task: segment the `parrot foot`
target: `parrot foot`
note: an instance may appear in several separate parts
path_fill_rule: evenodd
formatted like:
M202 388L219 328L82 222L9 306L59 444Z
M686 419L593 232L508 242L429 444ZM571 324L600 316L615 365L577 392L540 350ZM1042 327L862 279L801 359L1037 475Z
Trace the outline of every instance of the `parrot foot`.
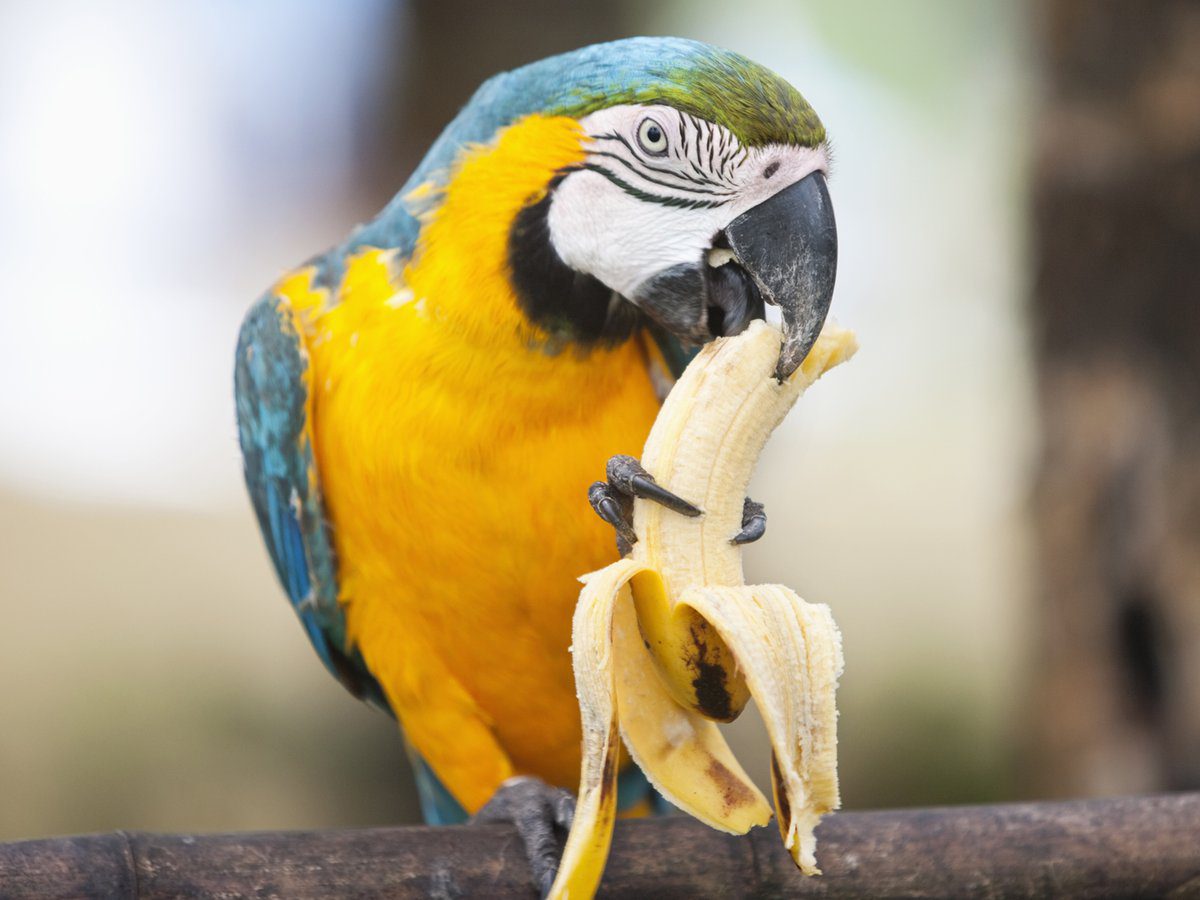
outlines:
M703 514L698 507L662 487L632 456L616 455L609 459L606 468L607 481L594 483L588 490L588 498L593 508L601 518L615 529L617 536L617 545L622 556L627 555L637 538L632 525L632 510L634 497L651 500L683 515L694 517Z
M698 507L662 487L634 458L623 455L615 455L607 462L607 481L593 483L588 490L588 499L596 513L616 531L618 549L622 556L628 555L637 539L632 523L633 501L635 497L654 501L680 514L692 517L703 514ZM743 505L742 530L731 541L737 545L755 542L764 535L766 528L766 515L763 505L746 497Z
M554 880L575 811L575 796L566 790L550 786L539 778L528 776L519 776L507 779L472 819L473 824L504 822L513 824L522 838L534 882L543 898L547 895Z

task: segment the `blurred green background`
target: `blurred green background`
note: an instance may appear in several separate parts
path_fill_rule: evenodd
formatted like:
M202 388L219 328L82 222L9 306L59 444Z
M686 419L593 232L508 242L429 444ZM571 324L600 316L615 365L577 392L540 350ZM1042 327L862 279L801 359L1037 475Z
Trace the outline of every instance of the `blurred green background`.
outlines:
M451 115L484 76L573 46L636 33L683 35L722 44L768 65L796 84L823 117L834 144L833 192L843 247L833 315L859 332L861 354L809 395L769 445L751 492L770 508L770 532L746 557L751 581L781 581L832 607L844 633L847 667L840 694L842 775L846 807L984 801L1054 792L1028 775L1039 640L1034 491L1039 456L1037 370L1029 316L1036 133L1047 92L1039 61L1047 25L1027 6L1002 0L596 3L72 2L0 6L0 267L5 271L0 404L0 601L7 639L0 672L0 839L123 828L180 831L365 825L416 820L403 747L391 721L352 700L322 669L275 582L243 489L231 401L232 347L243 310L280 272L337 240L386 202ZM738 752L761 778L768 760L757 721L734 725Z

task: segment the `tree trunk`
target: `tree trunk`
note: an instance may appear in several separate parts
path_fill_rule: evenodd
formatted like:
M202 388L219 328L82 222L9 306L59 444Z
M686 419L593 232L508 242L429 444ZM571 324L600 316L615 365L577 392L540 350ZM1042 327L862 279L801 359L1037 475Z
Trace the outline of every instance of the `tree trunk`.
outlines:
M1035 187L1035 281L1032 314L1044 444L1034 502L1041 585L1035 621L1040 631L1033 709L1030 787L1045 796L1113 793L1200 786L1200 3L1181 0L1053 0L1034 8L1041 13L1044 83Z

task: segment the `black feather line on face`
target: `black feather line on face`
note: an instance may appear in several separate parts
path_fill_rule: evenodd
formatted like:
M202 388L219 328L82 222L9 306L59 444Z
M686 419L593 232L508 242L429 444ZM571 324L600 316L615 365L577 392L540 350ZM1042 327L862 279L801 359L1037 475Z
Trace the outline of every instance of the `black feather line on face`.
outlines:
M643 172L641 167L617 154L600 151L592 151L590 155L613 159L620 163L631 172L649 183L670 189L687 193L719 197L729 197L734 196L733 192L726 190L717 191L685 185L674 184L654 178ZM694 183L699 183L694 179L689 179ZM705 180L704 184L712 184Z
M623 136L613 133L606 133L589 137L594 141L616 141L628 150L636 165L631 165L630 161L619 155L605 151L591 151L596 155L610 156L636 171L643 168L655 173L680 179L692 184L700 184L717 188L723 187L720 183L707 177L695 178L686 173L653 165L646 161L642 156ZM678 186L656 181L644 175L648 180L666 187L676 188L682 190L692 190L688 185Z
M689 209L703 209L716 208L727 204L729 200L691 200L680 198L664 196L644 191L626 182L613 172L597 164L589 163L583 163L581 168L600 174L627 193L640 200L651 202L670 207Z
M697 160L702 151L703 133L703 121L690 116L686 118L689 125L688 132L688 144L684 159L690 169L702 178L707 179L709 174L697 165Z
M694 178L686 172L680 172L676 169L666 169L648 162L644 156L631 144L625 138L614 132L608 132L604 134L593 134L592 140L614 140L628 150L631 157L644 168L662 175L670 175L674 178L682 179L698 185L709 185L715 187L720 187L720 183L708 178Z
M586 350L596 346L609 347L623 343L634 334L642 320L642 314L637 308L594 277L575 271L563 261L551 244L548 217L553 192L566 173L555 179L542 197L525 205L515 218L508 238L508 261L510 277L519 305L529 321L548 333L553 341L545 349L556 353L567 343Z

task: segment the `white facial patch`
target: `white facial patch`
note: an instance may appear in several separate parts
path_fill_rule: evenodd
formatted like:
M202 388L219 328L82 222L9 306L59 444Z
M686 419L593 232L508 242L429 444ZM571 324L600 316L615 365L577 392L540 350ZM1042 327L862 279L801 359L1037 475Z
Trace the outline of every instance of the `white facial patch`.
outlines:
M665 106L618 105L581 118L588 154L583 168L568 175L553 193L548 219L551 241L560 257L576 271L588 273L627 298L640 283L674 265L703 263L716 235L741 214L815 171L828 172L828 159L824 144L813 149L786 145L744 147L728 129Z

